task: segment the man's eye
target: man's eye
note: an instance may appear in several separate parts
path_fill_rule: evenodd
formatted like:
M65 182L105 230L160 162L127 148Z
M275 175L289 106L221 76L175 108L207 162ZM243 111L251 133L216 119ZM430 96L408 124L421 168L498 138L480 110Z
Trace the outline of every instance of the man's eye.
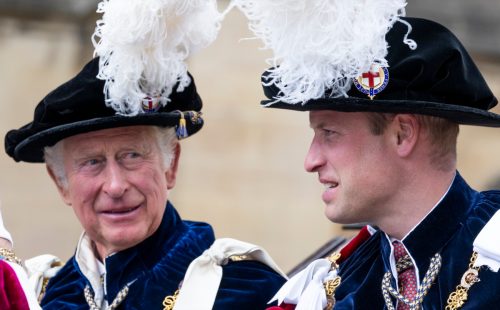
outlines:
M82 161L79 165L80 169L83 171L93 171L97 169L102 166L103 160L96 158L92 158Z
M102 162L98 159L88 159L90 160L86 160L83 164L83 166L94 166L99 164Z
M125 164L131 164L136 163L141 159L144 157L142 153L134 151L129 151L131 152L126 152L120 155L119 158L120 161Z
M333 130L328 129L324 128L322 130L325 136L329 136L334 134L337 133Z
M141 157L141 154L137 152L129 152L125 154L124 153L124 158L127 159L132 159Z

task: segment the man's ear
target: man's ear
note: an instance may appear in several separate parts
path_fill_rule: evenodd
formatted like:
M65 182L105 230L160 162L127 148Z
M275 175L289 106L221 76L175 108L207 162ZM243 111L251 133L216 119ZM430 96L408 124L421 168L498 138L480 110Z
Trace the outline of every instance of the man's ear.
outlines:
M421 128L420 123L415 115L411 114L397 114L394 118L392 123L393 127L392 129L394 134L396 145L396 150L399 156L406 157L410 155L415 148L420 134Z
M61 197L65 203L69 206L73 205L72 204L69 198L69 192L67 186L63 185L61 180L57 177L53 171L52 167L46 164L46 168L49 175L55 184Z
M170 165L165 173L167 184L167 189L171 189L175 186L177 169L178 169L178 164L181 150L180 145L180 143L176 143L176 144L173 151L173 157L171 161Z

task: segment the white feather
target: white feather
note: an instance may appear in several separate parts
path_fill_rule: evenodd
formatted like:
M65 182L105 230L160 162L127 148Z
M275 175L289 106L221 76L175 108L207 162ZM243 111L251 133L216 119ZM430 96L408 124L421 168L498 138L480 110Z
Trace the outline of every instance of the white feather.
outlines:
M289 103L304 103L309 100L324 97L327 90L330 97L346 97L352 83L352 79L369 70L372 64L387 66L386 56L388 47L384 37L399 17L405 15L406 0L234 0L234 4L240 8L249 20L249 28L264 42L265 48L272 48L274 56L267 62L272 66L270 78L265 84L277 86L281 92L277 99Z
M100 69L97 78L105 80L105 96L106 104L116 110L121 115L136 115L142 111L141 100L147 97L160 96L161 105L166 105L174 86L178 83L179 92L191 82L187 74L187 66L185 62L189 55L199 49L206 47L215 40L223 16L218 12L216 0L104 0L99 3L97 12L103 14L102 19L98 21L93 37L95 55L100 56Z

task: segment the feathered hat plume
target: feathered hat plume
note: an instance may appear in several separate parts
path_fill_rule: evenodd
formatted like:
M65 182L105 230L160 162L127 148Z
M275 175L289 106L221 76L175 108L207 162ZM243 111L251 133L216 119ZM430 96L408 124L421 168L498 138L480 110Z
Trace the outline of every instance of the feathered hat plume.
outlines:
M234 0L234 4L248 17L250 29L264 42L265 48L273 49L274 57L268 60L271 67L266 84L278 87L281 95L274 99L289 103L303 103L309 100L324 97L345 97L351 86L352 79L369 70L372 65L387 66L386 56L388 48L385 38L386 33L399 18L405 15L406 0L238 0ZM415 42L405 39L411 48L415 48Z
M105 103L120 114L133 116L141 112L141 99L155 97L163 107L169 102L169 96L176 85L178 91L182 91L190 82L185 61L191 53L212 43L217 35L222 17L217 8L217 0L105 0L99 3L97 12L103 14L97 25L93 37L95 55L100 57L99 79L105 80Z

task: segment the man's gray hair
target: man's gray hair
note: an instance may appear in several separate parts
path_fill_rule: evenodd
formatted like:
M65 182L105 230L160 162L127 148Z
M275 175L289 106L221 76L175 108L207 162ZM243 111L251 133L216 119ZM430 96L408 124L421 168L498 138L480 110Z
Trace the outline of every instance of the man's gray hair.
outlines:
M64 139L61 140L53 146L44 147L44 157L46 165L51 169L59 185L65 188L67 187L67 177L64 165L64 157L63 153L64 143ZM174 150L178 141L174 127L165 127L151 126L154 135L163 157L163 163L165 167L169 167L174 157Z

